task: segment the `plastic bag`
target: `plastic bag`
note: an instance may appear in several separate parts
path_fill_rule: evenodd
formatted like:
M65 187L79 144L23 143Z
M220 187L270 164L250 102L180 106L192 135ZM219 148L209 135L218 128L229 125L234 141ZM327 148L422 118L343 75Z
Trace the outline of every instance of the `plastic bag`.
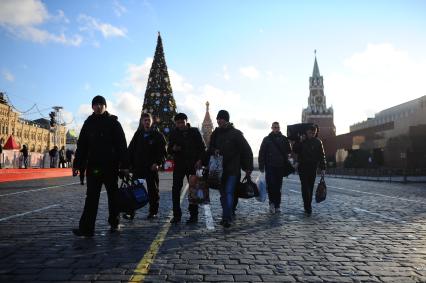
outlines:
M197 170L196 175L191 175L189 178L189 183L188 200L190 204L205 204L209 203L209 195L208 186L206 182L203 177L203 170L201 170L203 169Z
M223 156L218 154L216 154L211 156L210 157L208 171L208 178L207 180L209 188L216 189L220 190L221 186L221 182L223 171Z
M262 173L257 177L255 184L256 183L257 186L259 191L259 196L256 197L256 199L260 202L265 202L265 201L267 197L267 186L266 182L265 175L266 174Z

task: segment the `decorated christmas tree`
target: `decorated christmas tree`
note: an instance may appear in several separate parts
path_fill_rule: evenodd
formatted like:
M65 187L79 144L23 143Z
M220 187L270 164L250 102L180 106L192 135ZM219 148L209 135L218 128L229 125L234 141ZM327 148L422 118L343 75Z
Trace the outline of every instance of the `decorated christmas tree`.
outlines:
M147 84L142 112L143 113L150 113L153 117L153 123L166 137L174 125L173 118L176 114L176 103L174 98L166 63L160 33L158 33L157 45Z

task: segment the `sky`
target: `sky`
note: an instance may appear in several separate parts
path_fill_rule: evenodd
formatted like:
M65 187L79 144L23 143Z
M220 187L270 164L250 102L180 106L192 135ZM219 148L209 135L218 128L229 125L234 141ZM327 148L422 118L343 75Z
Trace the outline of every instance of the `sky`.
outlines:
M272 121L279 121L285 135L287 125L300 122L302 109L308 106L309 78L312 74L315 49L320 72L324 79L324 89L328 107L333 106L337 134L349 132L349 126L367 119L379 111L422 96L426 94L426 1L395 0L355 1L305 1L251 0L181 1L93 0L89 1L39 0L0 0L0 91L5 92L10 102L21 112L21 118L34 119L48 116L52 106L63 106L62 117L69 127L78 130L91 112L91 99L98 94L107 98L107 110L119 118L129 142L136 129L142 106L148 75L156 45L157 33L161 32L164 50L178 112L186 112L193 126L201 126L205 111L205 102L210 101L210 113L215 125L216 112L221 109L228 110L235 127L242 130L256 156L263 137L269 134Z

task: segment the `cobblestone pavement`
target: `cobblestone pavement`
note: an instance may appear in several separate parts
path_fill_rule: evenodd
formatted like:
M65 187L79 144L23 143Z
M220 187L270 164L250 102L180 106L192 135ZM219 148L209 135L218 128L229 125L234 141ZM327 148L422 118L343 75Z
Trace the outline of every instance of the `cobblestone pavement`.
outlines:
M9 282L221 282L426 282L426 229L425 212L426 185L383 183L327 178L328 196L325 202L313 205L313 214L309 217L303 213L299 182L297 175L283 181L282 213L271 215L268 211L268 203L259 203L254 199L240 200L235 222L231 228L225 229L219 225L221 213L218 192L211 191L211 212L214 220L210 223L209 210L200 206L199 223L194 225L169 225L171 206L171 174L163 174L161 178L160 218L152 221L145 220L147 207L140 210L132 222L123 219L122 231L116 235L108 232L106 194L101 194L95 237L88 239L74 236L71 231L78 223L85 197L85 187L78 184L76 178L64 178L0 184L0 282ZM183 197L184 220L189 216L186 211L187 199Z

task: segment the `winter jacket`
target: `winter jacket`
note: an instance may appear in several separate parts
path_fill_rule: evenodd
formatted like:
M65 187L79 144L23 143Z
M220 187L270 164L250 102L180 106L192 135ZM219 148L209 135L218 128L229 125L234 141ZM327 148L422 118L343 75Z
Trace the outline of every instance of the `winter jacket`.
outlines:
M87 164L87 171L98 170L101 172L110 172L117 173L119 168L126 169L128 168L127 146L124 132L116 116L112 115L105 111L103 114L98 115L94 113L86 119L81 130L77 144L73 168L82 168Z
M172 155L175 162L175 168L193 168L195 164L198 160L202 160L204 157L206 147L199 131L197 128L191 127L188 125L185 129L181 130L177 128L171 131L169 137L169 141L168 145L167 152ZM182 148L178 151L173 151L174 144Z
M291 147L289 142L287 138L280 132L276 134L272 132L264 138L262 142L260 147L258 159L259 164L259 168L262 172L265 168L278 167L284 167L284 165L288 156L291 152Z
M28 148L24 148L19 151L22 152L23 157L28 157Z
M235 129L231 123L228 123L225 127L221 128L219 127L214 130L211 137L209 148L207 153L207 157L214 155L216 150L218 150L219 154L223 156L223 170L224 174L238 176L241 170L245 170L253 171L253 154L251 148L241 131Z
M152 128L148 131L146 131L142 128L136 131L129 145L128 149L130 164L130 170L138 176L145 175L151 170L150 168L154 163L160 166L162 165L165 159L166 155L166 142L164 136L156 129Z
M294 151L298 156L299 167L304 167L304 166L317 168L318 166L322 170L326 170L326 162L324 150L323 145L321 140L315 137L308 139L301 142L296 143L294 146Z
M65 161L66 160L65 149L61 149L59 152L59 157L61 161Z

